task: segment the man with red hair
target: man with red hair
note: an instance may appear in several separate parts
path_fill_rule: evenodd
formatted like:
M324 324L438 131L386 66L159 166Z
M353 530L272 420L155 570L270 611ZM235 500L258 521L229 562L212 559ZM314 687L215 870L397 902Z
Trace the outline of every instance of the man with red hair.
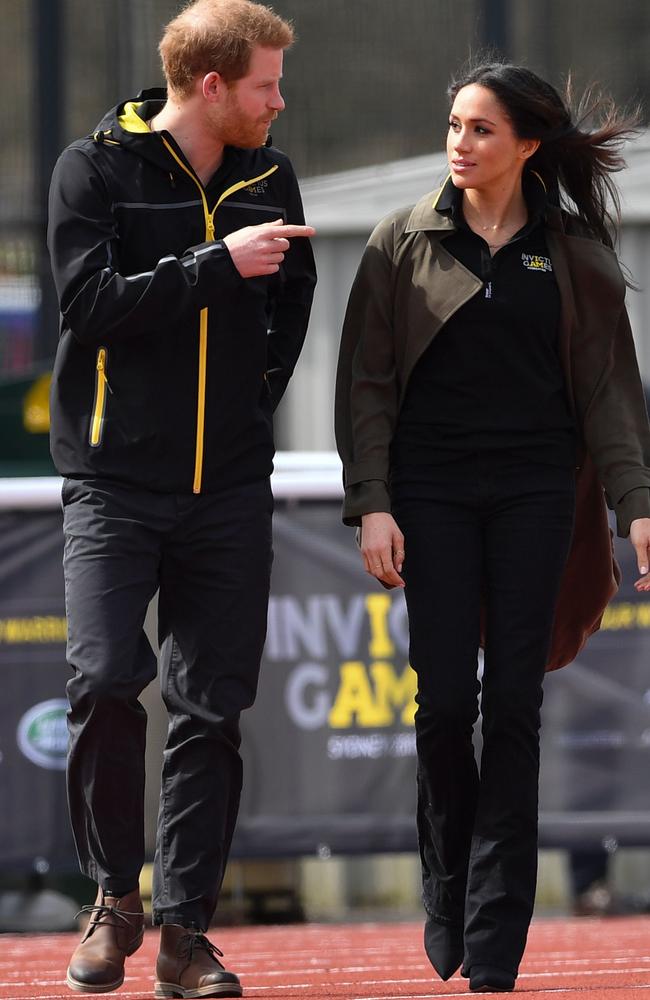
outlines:
M143 815L145 712L137 698L158 670L142 624L157 590L162 693L170 718L163 765L152 901L153 922L162 928L155 989L158 997L240 997L240 981L219 962L220 953L205 935L216 905L237 815L241 785L239 714L254 701L266 626L271 560L272 414L291 376L305 336L316 275L295 174L287 157L270 145L269 127L285 105L280 92L283 52L293 41L292 27L268 8L246 0L194 0L167 26L160 47L168 89L147 91L109 111L92 136L75 142L61 155L52 179L48 241L63 319L51 397L51 449L63 486L70 705L69 804L81 869L99 886L87 930L69 965L67 982L74 991L111 992L123 983L125 961L142 943L143 915L138 884L144 858Z

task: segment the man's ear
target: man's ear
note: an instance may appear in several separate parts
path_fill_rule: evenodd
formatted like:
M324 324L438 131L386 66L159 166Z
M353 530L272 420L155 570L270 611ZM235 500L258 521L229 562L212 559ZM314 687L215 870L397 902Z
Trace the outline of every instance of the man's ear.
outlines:
M212 71L203 77L201 84L201 88L203 96L207 101L214 102L219 101L226 88L226 84L220 73Z

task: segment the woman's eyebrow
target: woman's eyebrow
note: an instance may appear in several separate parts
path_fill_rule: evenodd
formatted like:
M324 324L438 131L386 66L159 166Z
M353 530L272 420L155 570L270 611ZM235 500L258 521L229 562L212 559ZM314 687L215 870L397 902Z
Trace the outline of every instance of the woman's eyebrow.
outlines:
M489 119L480 117L478 118L471 118L467 120L471 123L476 123L483 122L487 123L496 127L497 123ZM458 114L452 112L449 117L456 118L461 118Z

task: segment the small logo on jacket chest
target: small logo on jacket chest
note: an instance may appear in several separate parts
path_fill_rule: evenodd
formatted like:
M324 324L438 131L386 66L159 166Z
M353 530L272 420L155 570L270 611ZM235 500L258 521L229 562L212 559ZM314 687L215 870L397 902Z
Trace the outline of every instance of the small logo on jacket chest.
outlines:
M530 271L549 272L553 271L552 263L549 257L543 255L524 253L521 256L523 266Z
M252 184L244 188L245 191L253 196L258 196L262 194L267 190L268 186L268 179L263 179Z

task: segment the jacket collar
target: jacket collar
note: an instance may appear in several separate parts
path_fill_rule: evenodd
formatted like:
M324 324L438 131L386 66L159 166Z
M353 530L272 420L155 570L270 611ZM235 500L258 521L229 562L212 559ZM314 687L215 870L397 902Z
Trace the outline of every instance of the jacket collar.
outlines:
M456 226L449 213L439 210L439 201L443 194L452 195L448 190L449 184L453 188L450 175L441 188L426 194L417 202L412 210L407 223L405 233L425 231L454 231Z
M164 134L166 142L172 146L179 157L184 160L183 152L169 133L152 132L148 123L163 107L167 98L166 88L149 88L141 91L135 98L125 101L106 114L93 135L95 141L121 145L154 164L166 172L175 172L177 164L160 137ZM218 173L221 178L228 176L239 164L242 157L242 151L236 147L226 146L224 152L224 161Z
M458 227L457 221L461 194L459 189L455 187L449 174L441 188L428 193L415 204L407 223L406 232L433 231L448 232L455 231ZM524 192L532 218L542 218L554 229L563 229L562 219L560 211L549 199L546 185L540 175L535 171L528 171L524 178Z

